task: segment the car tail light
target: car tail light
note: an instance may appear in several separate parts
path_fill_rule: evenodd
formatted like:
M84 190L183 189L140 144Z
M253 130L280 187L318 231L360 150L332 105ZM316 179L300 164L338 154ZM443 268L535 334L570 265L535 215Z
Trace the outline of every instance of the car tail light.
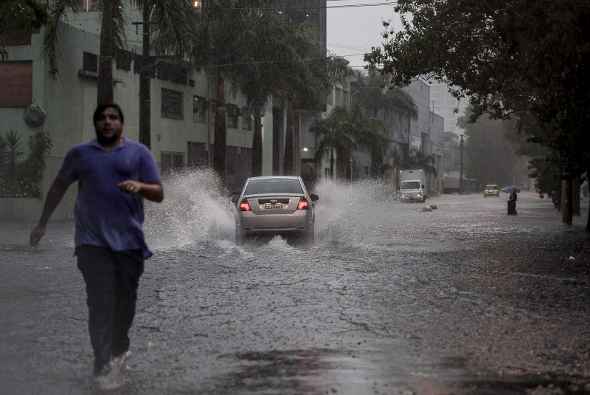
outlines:
M251 207L248 201L247 200L243 200L240 204L239 207L240 211L251 211Z
M304 198L300 198L300 200L298 203L297 209L302 210L308 209L309 208L309 204L307 200Z

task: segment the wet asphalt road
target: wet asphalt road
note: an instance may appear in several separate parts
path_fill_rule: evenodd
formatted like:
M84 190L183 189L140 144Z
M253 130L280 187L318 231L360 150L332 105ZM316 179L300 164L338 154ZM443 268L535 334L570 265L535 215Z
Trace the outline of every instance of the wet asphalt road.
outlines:
M253 241L239 248L234 244L232 219L227 210L228 203L215 194L204 175L192 175L168 185L166 204L148 209L147 235L156 255L148 262L140 287L137 317L132 332L132 359L126 387L112 393L131 394L556 394L590 393L590 241L584 230L586 208L572 227L564 226L549 200L524 192L519 196L517 217L505 216L506 196L485 199L480 195L444 195L430 200L438 209L424 213L422 204L402 204L387 197L378 185L322 185L317 209L318 239L312 247L288 243L281 238ZM91 352L86 329L86 310L83 282L74 264L71 223L52 223L39 249L26 247L29 224L0 224L0 332L0 394L91 394Z

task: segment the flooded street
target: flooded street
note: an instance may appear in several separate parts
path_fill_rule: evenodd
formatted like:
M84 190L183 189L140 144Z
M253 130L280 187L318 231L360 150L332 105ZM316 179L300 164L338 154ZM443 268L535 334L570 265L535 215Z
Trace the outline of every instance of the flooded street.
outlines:
M316 191L320 198L316 206L317 241L311 246L289 243L281 237L235 245L231 203L208 172L194 172L167 181L165 203L147 208L146 237L155 254L147 263L139 288L138 310L131 336L132 356L127 386L114 393L133 394L558 394L590 393L590 243L584 231L587 202L571 228L563 225L550 200L526 191L519 195L517 216L506 216L506 194L485 198L480 194L438 196L426 202L437 207L426 210L424 204L401 203L391 198L379 184L369 182L353 185L321 184ZM2 224L0 231L0 267L4 275L0 290L0 360L0 381L6 394L91 394L91 359L83 281L74 263L72 223L50 223L46 238L36 250L27 247L29 224Z

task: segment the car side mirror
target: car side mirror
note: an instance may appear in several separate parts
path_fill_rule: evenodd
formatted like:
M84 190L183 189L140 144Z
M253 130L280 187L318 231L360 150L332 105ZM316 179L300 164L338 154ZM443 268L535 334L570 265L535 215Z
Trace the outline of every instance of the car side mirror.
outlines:
M234 203L236 203L238 200L240 194L235 192L231 194L231 201Z
M314 202L319 200L319 196L317 194L311 193L310 196L311 201Z

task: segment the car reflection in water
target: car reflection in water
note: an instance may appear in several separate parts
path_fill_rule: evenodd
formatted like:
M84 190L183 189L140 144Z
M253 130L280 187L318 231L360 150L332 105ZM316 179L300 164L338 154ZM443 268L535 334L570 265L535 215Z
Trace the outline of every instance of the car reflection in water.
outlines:
M247 179L241 192L233 195L231 201L235 203L236 221L236 243L241 244L249 238L261 235L283 235L289 237L293 236L308 243L315 239L315 232L314 227L315 223L314 204L319 198L316 194L308 192L301 178L296 176L266 176L262 177L251 177Z

